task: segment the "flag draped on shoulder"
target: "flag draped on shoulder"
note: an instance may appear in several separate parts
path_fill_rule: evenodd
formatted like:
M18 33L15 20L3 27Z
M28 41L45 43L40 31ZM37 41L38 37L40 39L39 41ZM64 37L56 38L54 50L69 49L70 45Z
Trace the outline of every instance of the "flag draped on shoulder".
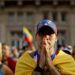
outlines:
M58 54L58 56L57 54L53 61L53 63L56 67L58 71L62 72L63 74L64 75L75 75L75 62L72 56L66 53L61 50L60 50ZM58 70L58 69L59 69L60 70Z
M18 61L16 65L15 71L15 75L32 75L33 72L37 64L30 55L30 54L27 50L21 57Z
M32 35L26 27L23 27L23 39L29 43L29 45L32 45L33 39Z

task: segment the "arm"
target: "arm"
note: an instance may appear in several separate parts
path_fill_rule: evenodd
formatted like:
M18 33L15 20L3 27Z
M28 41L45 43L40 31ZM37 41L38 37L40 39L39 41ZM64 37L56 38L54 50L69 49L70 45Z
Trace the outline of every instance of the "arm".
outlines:
M47 67L50 70L47 72L47 71L43 70L42 67L39 66L40 67L39 70L38 69L36 71L35 70L33 71L32 75L60 75L59 72L56 70L56 68L52 65L52 63L47 64ZM40 69L41 68L41 69ZM41 69L42 69L42 70ZM40 70L40 71L39 71Z
M2 68L4 75L13 75L13 73L9 67L5 65L4 64Z
M48 70L48 74L53 75L60 75L60 74L52 63L51 54L46 50L45 54L46 58L46 62L45 62L47 67L49 71Z
M60 75L60 74L56 69L52 63L52 60L49 58L47 58L47 66L49 70L48 74L49 73L51 75Z
M45 63L45 57L44 50L41 50L40 55L40 59L37 60L37 64L34 70L32 75L43 75L44 70L43 70Z

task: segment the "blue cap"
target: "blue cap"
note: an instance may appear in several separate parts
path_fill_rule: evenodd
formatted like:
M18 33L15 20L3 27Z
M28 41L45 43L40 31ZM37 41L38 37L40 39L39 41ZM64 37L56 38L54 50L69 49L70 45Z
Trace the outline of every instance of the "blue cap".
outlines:
M37 24L37 33L42 27L46 26L53 30L57 35L57 28L55 24L55 23L50 20L46 19L45 19L41 21Z

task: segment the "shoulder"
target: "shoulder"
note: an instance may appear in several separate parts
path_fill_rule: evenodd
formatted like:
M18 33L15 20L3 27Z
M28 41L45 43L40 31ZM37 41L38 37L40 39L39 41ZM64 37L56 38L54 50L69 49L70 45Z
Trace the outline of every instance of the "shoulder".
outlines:
M34 58L33 57L35 53L35 51L28 51L24 52L24 53L19 59L19 60L24 59L25 59L30 56L30 57Z
M36 63L32 57L32 56L34 52L32 51L28 51L26 52L21 56L17 62L15 71L15 75L20 75L29 73L26 71L29 71L30 72L31 70L32 72L35 67Z
M59 64L65 62L63 63L70 62L74 61L72 56L66 53L61 50L58 55L56 55L53 61L54 64ZM65 60L65 61L64 62L64 60Z
M13 75L13 73L9 67L3 64L2 69L2 70L5 75Z
M35 51L26 51L17 61L17 65L20 65L27 62L32 61L33 61L33 59Z

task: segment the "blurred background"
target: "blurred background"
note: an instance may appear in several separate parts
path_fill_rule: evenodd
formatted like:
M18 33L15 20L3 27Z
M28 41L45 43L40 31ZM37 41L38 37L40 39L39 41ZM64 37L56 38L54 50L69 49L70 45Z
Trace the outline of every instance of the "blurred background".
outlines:
M58 39L57 43L62 45L63 44L68 43L66 44L71 44L74 48L75 44L75 32L74 34L75 30L75 0L0 0L0 42L9 44L10 46L14 46L19 49L22 49L23 45L23 36L22 38L23 31L23 27L27 27L29 29L33 36L34 40L33 41L35 45L35 38L36 30L36 26L37 22L38 22L43 19L46 18L48 18L56 23L58 30Z

